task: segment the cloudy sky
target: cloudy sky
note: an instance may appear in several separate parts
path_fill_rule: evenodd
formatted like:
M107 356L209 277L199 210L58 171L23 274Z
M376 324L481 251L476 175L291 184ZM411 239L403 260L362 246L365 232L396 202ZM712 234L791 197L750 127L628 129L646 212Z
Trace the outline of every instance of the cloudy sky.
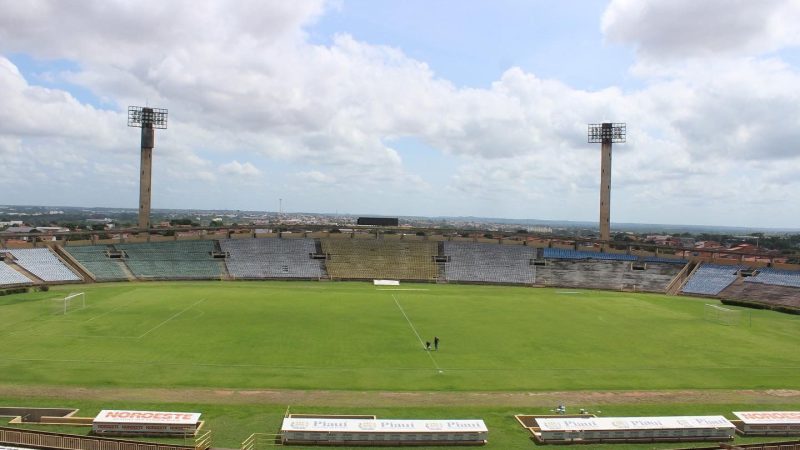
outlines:
M138 198L139 130L126 127L127 105L169 107L169 129L158 132L154 160L153 207L276 210L281 197L285 210L410 215L471 215L489 217L596 220L598 214L599 144L586 144L586 123L627 121L628 142L614 147L612 221L784 227L800 227L800 0L747 0L550 0L436 1L414 0L92 1L0 0L0 204L25 204L136 207Z

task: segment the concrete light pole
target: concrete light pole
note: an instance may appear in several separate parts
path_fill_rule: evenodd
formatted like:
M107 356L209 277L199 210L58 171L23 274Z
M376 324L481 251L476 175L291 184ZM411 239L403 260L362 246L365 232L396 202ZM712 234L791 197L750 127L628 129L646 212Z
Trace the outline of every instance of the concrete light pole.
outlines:
M128 109L128 126L141 128L141 151L140 186L138 225L140 229L145 230L151 228L150 218L151 200L152 151L154 147L155 135L155 129L166 129L168 113L167 109L131 106Z
M588 143L601 143L601 171L600 194L600 216L599 221L600 235L600 239L604 241L610 241L610 203L612 148L612 143L626 143L626 123L603 123L601 124L589 124L588 129Z

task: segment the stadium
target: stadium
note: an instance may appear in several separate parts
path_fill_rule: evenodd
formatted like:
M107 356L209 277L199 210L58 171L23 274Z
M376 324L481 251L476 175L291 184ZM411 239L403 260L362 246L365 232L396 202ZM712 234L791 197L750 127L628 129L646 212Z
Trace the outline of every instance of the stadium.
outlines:
M796 398L779 394L800 389L796 305L800 297L799 270L788 265L743 263L720 255L684 259L653 249L596 251L582 242L569 247L531 236L490 239L428 234L365 226L346 234L318 231L259 234L254 229L208 230L202 239L185 240L154 233L131 233L130 239L103 241L97 234L58 245L2 249L3 289L29 288L31 292L2 297L4 346L1 354L5 396L16 392L20 399L50 389L59 402L42 398L24 406L79 406L82 413L111 403L129 409L177 410L161 396L184 405L196 398L215 404L186 408L203 411L216 445L231 447L251 436L235 432L243 426L258 436L277 433L287 406L303 413L370 414L387 417L441 416L491 417L489 446L521 448L531 445L522 428L508 419L515 414L549 413L558 404L608 414L725 414L737 409L792 409ZM212 412L232 401L252 409L255 400L280 403L257 425L247 418L216 424ZM441 337L439 349L426 351L424 342ZM493 409L492 395L512 409ZM75 431L64 425L57 431Z
M796 234L796 105L795 34L800 9L792 2L748 6L693 2L568 2L424 5L403 8L356 0L240 3L87 1L79 7L43 0L31 8L0 0L0 189L14 204L0 206L0 450L264 450L271 448L357 448L473 446L502 450L563 446L584 449L709 449L800 450L800 247L792 237L781 249L764 247L765 232L736 236L756 245L683 245L680 220L706 232L716 228ZM277 198L278 210L242 221L196 218L258 209ZM286 219L284 199L325 212L308 219ZM662 234L648 240L624 227L662 220ZM591 225L553 232L537 215ZM102 204L57 221L65 211L44 205ZM160 222L166 204L181 212L180 220ZM492 214L508 214L508 226L485 225ZM611 222L613 172L615 214L638 223ZM339 208L368 212L354 220ZM524 46L558 44L528 54ZM115 220L95 213L123 209ZM600 34L578 31L591 21Z

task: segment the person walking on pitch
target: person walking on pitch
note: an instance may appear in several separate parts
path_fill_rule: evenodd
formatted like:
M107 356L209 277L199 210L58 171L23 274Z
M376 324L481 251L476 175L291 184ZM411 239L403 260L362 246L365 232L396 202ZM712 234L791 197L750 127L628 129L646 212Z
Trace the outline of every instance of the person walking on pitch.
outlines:
M434 340L434 350L437 351L438 351L439 343L440 340L437 335L436 337L435 335Z
M431 349L431 345L430 341L426 341L425 345L425 349L428 351L432 350Z

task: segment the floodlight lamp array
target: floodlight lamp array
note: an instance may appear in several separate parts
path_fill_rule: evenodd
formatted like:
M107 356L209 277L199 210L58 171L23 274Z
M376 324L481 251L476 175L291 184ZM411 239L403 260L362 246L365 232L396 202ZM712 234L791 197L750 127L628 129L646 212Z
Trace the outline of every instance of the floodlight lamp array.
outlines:
M588 143L602 143L606 142L619 143L626 143L626 123L604 123L600 124L588 124Z
M168 110L161 108L142 107L136 106L129 106L128 111L128 126L141 128L148 127L159 129L167 129L168 114Z

